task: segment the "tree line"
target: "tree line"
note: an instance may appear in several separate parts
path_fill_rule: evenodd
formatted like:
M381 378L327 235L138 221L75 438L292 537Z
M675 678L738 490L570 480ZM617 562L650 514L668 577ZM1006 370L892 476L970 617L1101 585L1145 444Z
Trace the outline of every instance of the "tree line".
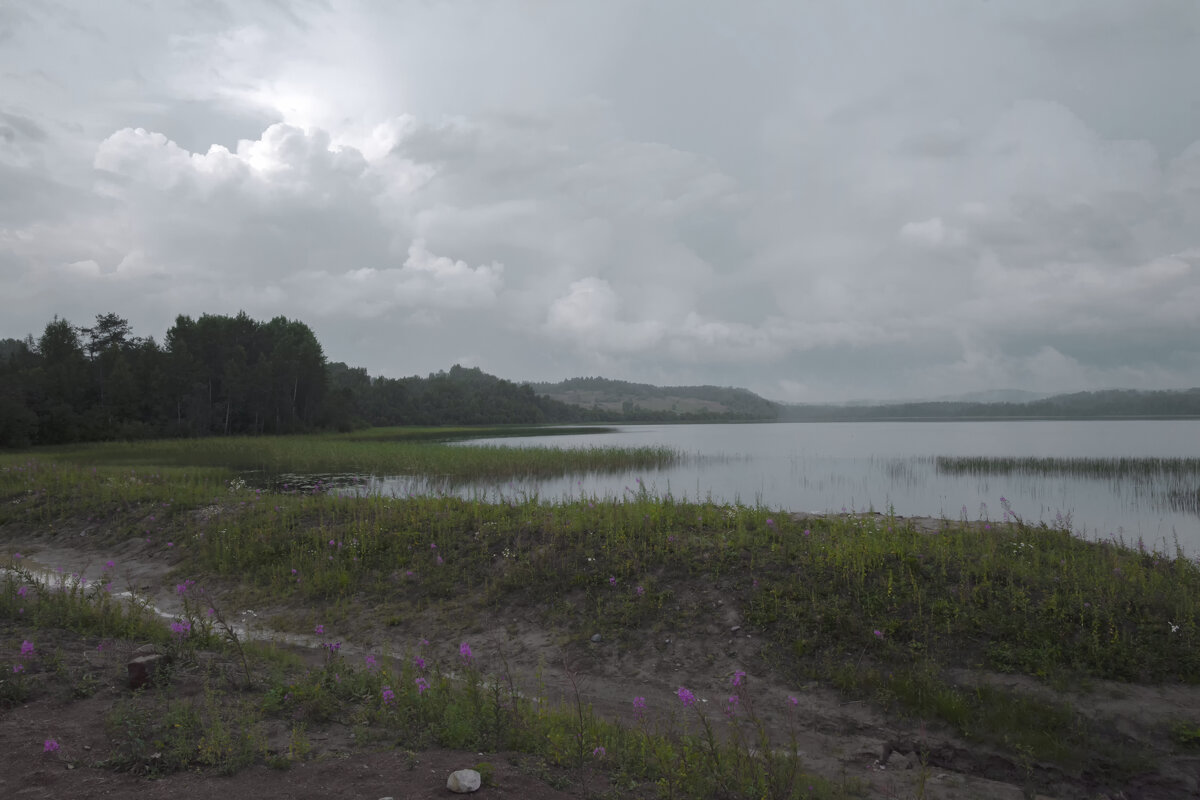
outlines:
M280 316L262 323L245 315L178 316L161 341L135 336L128 321L113 313L98 315L92 326L76 326L56 316L37 338L0 339L0 448L116 439L277 434L395 425L529 424L579 422L717 420L736 417L714 413L686 414L646 410L636 406L620 411L585 408L538 394L532 387L459 366L423 377L391 378L370 376L365 369L328 361L313 331L305 323Z
M261 323L242 313L234 317L218 315L178 316L160 344L152 337L135 337L127 320L111 313L97 316L94 326L80 328L56 316L38 338L0 339L0 445L11 447L108 439L296 432L328 426L326 361L320 344L306 324L280 317Z
M916 402L855 406L815 405L786 405L781 407L779 418L783 421L860 421L885 420L988 419L1096 419L1174 417L1200 417L1200 388L1184 390L1134 390L1118 389L1064 394L1026 402L976 402L944 401Z

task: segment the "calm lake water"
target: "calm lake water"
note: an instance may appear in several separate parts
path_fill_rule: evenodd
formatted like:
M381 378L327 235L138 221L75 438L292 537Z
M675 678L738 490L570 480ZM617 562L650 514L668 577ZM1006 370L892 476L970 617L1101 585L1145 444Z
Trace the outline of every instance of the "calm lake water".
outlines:
M691 456L681 464L664 470L602 475L579 475L557 480L457 488L462 492L505 498L537 493L543 500L585 496L623 497L644 487L653 494L808 512L893 511L898 515L1002 520L1002 497L1016 515L1031 523L1066 520L1079 535L1094 539L1116 537L1173 554L1177 542L1189 556L1200 556L1200 516L1194 509L1200 474L1176 476L1168 488L1160 476L1091 477L1056 474L954 474L938 468L937 456L1092 458L1200 458L1200 420L1165 421L1064 421L801 423L626 426L607 434L491 439L474 442L519 447L668 446ZM372 480L369 490L401 494L429 490L414 479L394 478ZM1191 511L1168 498L1167 488L1192 498Z

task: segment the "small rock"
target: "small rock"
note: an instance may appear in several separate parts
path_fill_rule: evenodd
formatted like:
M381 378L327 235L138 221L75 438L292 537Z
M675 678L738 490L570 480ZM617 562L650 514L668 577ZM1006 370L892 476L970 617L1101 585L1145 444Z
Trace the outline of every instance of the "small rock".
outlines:
M901 770L910 769L912 765L909 757L897 751L893 751L887 759L886 764L887 768L893 770Z
M735 633L741 629L741 625L735 625L730 628L730 631Z
M170 656L159 653L154 653L136 657L127 663L128 682L129 688L134 690L149 686L158 670L170 662Z
M464 769L453 772L447 779L447 789L453 792L460 793L469 793L477 791L481 785L481 776L479 772L471 769Z
M602 637L600 633L595 633L597 634L592 635L591 640L594 643L598 643L602 641Z

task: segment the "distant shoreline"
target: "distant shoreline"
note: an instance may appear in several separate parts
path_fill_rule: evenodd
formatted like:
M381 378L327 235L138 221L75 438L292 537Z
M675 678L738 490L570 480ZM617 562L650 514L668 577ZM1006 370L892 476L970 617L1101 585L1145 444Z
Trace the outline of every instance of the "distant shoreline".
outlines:
M821 416L767 420L771 422L801 423L816 422L990 422L1059 421L1175 421L1200 420L1200 415L1131 415L1059 416L1037 415L1024 416L982 415L975 416Z

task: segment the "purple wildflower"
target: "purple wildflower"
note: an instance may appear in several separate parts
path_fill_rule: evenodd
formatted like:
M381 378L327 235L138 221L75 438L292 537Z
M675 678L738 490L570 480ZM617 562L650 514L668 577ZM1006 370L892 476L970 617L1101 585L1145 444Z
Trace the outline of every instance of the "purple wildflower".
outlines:
M680 686L676 693L679 699L684 706L687 707L694 705L696 700L695 695L689 690L686 687Z

